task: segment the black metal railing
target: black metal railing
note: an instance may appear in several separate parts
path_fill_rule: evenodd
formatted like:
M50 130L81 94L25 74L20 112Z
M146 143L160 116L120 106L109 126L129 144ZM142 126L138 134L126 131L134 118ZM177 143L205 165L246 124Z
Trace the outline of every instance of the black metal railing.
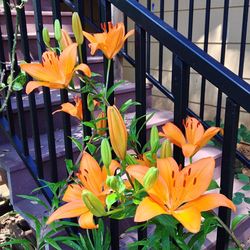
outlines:
M204 118L205 92L207 80L218 89L218 94L216 112L216 124L220 126L222 99L222 94L226 95L225 124L224 137L216 136L223 144L221 176L221 192L232 199L235 155L245 166L250 167L250 160L236 150L236 142L240 108L244 108L249 114L250 110L250 86L242 79L246 44L248 9L250 0L245 0L242 27L239 75L236 75L224 67L226 46L228 19L229 0L224 0L224 8L221 55L220 63L207 54L208 44L210 12L210 1L207 0L204 32L205 36L204 51L192 43L194 0L190 0L189 9L188 34L187 38L177 32L178 22L178 10L179 4L178 0L174 0L174 17L173 28L164 22L164 0L160 0L160 18L152 13L152 2L148 0L146 8L135 0L113 0L85 1L81 0L75 1L64 0L68 7L78 12L85 28L99 31L100 23L111 20L111 4L117 7L124 14L125 29L128 30L128 18L135 23L135 44L136 48L135 55L128 54L128 45L127 41L120 54L135 68L136 98L142 105L136 107L136 118L146 115L146 78L174 104L174 121L178 126L182 127L182 120L189 114L201 120ZM0 116L0 126L20 156L39 186L43 186L44 171L39 132L39 122L35 94L31 93L29 97L30 121L32 129L32 135L35 154L32 158L28 145L24 117L22 93L18 92L16 101L18 108L18 126L15 126L13 119L12 100L9 101L5 114ZM47 127L47 140L49 150L50 172L53 182L58 180L56 147L52 114L51 94L48 88L43 88L43 96L46 113L45 120ZM190 69L195 70L201 77L201 91L199 116L189 108ZM33 0L37 38L37 45L40 58L45 48L42 39L42 31L43 25L42 20L41 1ZM18 13L20 24L20 35L23 57L27 62L31 62L26 25L25 12L22 8ZM163 85L163 59L162 55L165 48L172 52L172 84L171 91ZM71 134L71 126L68 114L63 114L63 123L65 154L67 158L73 158L72 142L68 139ZM150 69L151 57L151 41L153 37L159 44L159 59L158 80L152 73ZM119 222L111 220L110 227L112 235L112 249L119 249ZM9 0L4 0L4 6L9 42L13 41L11 14L9 7ZM223 229L219 229L217 237L217 249L226 249L228 242L228 237ZM230 209L220 208L219 215L228 226L230 222ZM59 1L51 1L53 18L60 19L60 9ZM6 69L3 47L2 35L0 37L0 49L1 69ZM146 126L140 131L140 142L143 146L146 141ZM184 162L180 150L175 147L174 156L178 162ZM86 107L86 96L83 96L84 104L84 117L87 121L90 118ZM66 91L60 91L61 102L67 101L68 97ZM87 62L86 46L82 46L83 62ZM109 79L109 87L114 83L113 67ZM146 235L145 231L138 231L138 238L143 239ZM51 193L45 188L43 192L50 201ZM90 134L91 130L85 127L84 134ZM113 103L115 96L111 96L109 102ZM108 66L104 58L104 69ZM141 125L146 120L140 119ZM95 18L97 12L99 17ZM204 121L203 125L208 126Z

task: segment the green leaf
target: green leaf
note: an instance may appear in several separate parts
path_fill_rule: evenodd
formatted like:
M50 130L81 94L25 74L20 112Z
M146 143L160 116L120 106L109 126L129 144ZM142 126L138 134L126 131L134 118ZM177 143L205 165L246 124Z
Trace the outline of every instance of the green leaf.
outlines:
M237 197L244 198L245 196L245 194L240 192L237 192L233 194Z
M235 196L235 198L234 196L232 200L235 205L239 205L243 202L243 198L238 196Z
M12 88L14 91L18 91L22 90L24 85L26 82L26 76L25 72L21 71L18 75L14 80L13 83Z
M109 211L111 207L118 199L118 197L116 193L113 193L109 194L106 198L106 202L108 210Z
M250 181L248 176L244 174L238 174L237 176L239 180L245 183L249 183Z
M250 197L245 197L244 200L246 203L250 204Z
M80 142L76 139L72 137L70 137L70 138L75 145L78 149L80 151L84 150L83 149L82 143Z
M123 80L121 80L117 82L109 88L107 92L106 96L107 100L109 97L115 89L119 87L119 86L126 81Z
M65 159L66 166L68 173L72 173L70 172L74 171L74 165L72 160L70 159Z
M242 189L242 190L247 191L249 191L250 189L250 184L247 184L243 186Z
M27 195L17 195L18 197L29 200L34 203L36 203L46 208L47 209L49 209L48 205L43 201L39 198L35 196Z
M50 238L46 238L45 241L47 243L53 247L57 250L62 250L62 249L57 243L54 239Z
M128 108L132 106L141 105L139 102L134 101L131 99L128 100L124 103L122 105L119 110L120 110L121 114L122 113L126 112Z
M250 216L246 214L240 214L236 216L235 217L232 221L231 227L232 231L234 231L238 225L248 217Z
M12 89L15 91L19 91L23 89L23 85L19 82L14 82L13 86L12 84Z
M92 122L84 121L86 122L82 122L82 124L86 126L91 128L96 129L96 127L94 123Z
M220 188L216 181L213 179L212 180L209 185L208 190L208 191L211 190L215 189Z
M95 106L94 103L94 96L92 94L88 94L87 98L87 102L88 108L90 112L94 111Z
M89 152L93 155L94 154L97 147L94 145L90 143L87 143L87 145Z
M100 74L95 72L91 72L91 78L96 77L103 76Z
M2 243L0 243L0 246L1 248L7 246L17 245L21 245L25 247L25 249L32 249L31 246L31 242L27 241L29 240L23 239L12 239L12 240Z

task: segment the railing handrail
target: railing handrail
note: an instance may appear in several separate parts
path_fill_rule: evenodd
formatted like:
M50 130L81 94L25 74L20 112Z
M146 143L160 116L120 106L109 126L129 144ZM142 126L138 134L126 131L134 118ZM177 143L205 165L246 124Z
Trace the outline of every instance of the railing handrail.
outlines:
M158 40L172 52L178 56L187 64L203 76L220 90L248 112L250 112L250 100L247 102L250 96L250 85L217 61L169 25L155 15L139 3L134 0L126 0L122 1L118 0L109 0L110 2L134 21L138 25L141 27L156 39Z

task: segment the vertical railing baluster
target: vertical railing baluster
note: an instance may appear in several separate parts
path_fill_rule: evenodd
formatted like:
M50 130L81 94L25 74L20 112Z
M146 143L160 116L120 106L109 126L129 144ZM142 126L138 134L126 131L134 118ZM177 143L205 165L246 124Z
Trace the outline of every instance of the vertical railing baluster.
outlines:
M43 95L44 99L45 113L47 125L47 134L48 142L49 156L50 162L51 180L54 182L58 181L57 160L55 144L54 127L52 112L51 98L50 93L50 89L46 87L43 87ZM42 35L43 23L42 18L41 3L40 1L32 0L33 4L34 13L36 30L37 38L37 43L39 59L41 60L43 51L45 51L45 46L43 42Z
M123 16L125 29L125 34L127 34L128 28L128 21L127 16L124 12ZM124 51L127 55L128 51L128 41L126 40L124 44Z
M226 44L227 35L228 27L228 22L229 4L229 0L225 0L224 3L223 23L222 34L221 53L221 55L220 62L224 65L225 60ZM216 114L216 126L219 127L221 122L221 112L222 96L222 92L218 89L217 99Z
M1 76L4 78L2 79L1 79L5 84L7 80L6 70L6 67L5 62L6 64L5 58L3 45L3 41L1 27L0 25L0 72L5 75ZM0 118L3 117L3 112L0 112ZM1 102L0 106L3 105L3 102Z
M64 136L65 152L65 158L68 159L73 159L72 140L71 142L70 136L71 138L71 130L70 115L64 112L62 112L63 131ZM58 0L52 0L51 2L52 6L53 16L53 20L54 22L57 18L60 22L62 26L62 24L60 9L60 1ZM68 102L69 101L68 94L67 90L62 89L61 91L60 89L60 94L61 102L64 103ZM58 46L58 42L56 45Z
M14 39L14 32L11 14L10 8L10 4L9 0L5 0L7 1L4 1L4 7L6 20L7 28L8 42L10 54L10 60L11 62L12 58L14 52L14 62L13 67L14 73L13 77L15 78L18 74L20 72L17 61L16 51L13 52ZM22 95L22 91L16 91L16 102L18 114L18 121L20 136L21 141L24 155L29 155L28 141L27 139L26 124L24 118L24 112ZM19 22L19 17L17 12L16 15L15 31L18 27L17 26ZM17 39L15 42L18 43ZM12 125L9 126L12 127Z
M183 123L183 119L185 119L187 114L188 101L189 93L189 84L188 65L185 64L179 57L175 56L174 59L173 70L173 74L172 91L175 99L174 104L174 122L177 126L183 130L184 130ZM174 157L177 162L183 166L184 164L184 157L183 157L181 149L175 145L174 150Z
M91 119L91 115L87 105L87 94L81 94L83 110L83 120L86 121L90 121ZM80 18L82 25L82 26L85 31L86 26L84 20L84 6L85 8L84 2L83 0L79 0L77 1L76 2L76 8ZM83 63L87 64L87 58L86 43L86 39L84 39L84 41L80 48L81 52L80 51L79 56L81 55ZM86 126L83 126L83 130L84 136L90 136L91 134L91 128ZM84 84L81 80L80 84L81 88L84 87Z
M136 101L142 104L137 106L136 107L136 119L140 118L137 123L136 128L138 132L141 128L141 130L139 134L140 150L140 152L146 143L146 87L146 33L142 28L137 25L135 25L135 49L136 47L135 54L135 72L136 96ZM146 230L139 229L138 232L138 240L142 240L146 238L147 234Z
M41 147L39 132L39 127L37 115L36 104L35 96L34 92L33 92L28 95L29 101L30 116L31 122L32 132L32 136L34 143L35 158L37 169L38 176L39 180L44 178L42 162ZM24 60L28 63L30 63L31 59L29 49L28 36L26 24L25 9L25 5L23 8L18 10L19 12L20 28L21 42L22 52L24 56ZM20 4L22 0L17 0L17 3ZM28 80L29 82L32 78L28 76Z
M247 34L248 20L249 4L249 0L245 0L244 3L244 7L242 23L241 39L240 54L239 69L238 74L241 78L243 77L244 67L245 54L246 42Z
M150 74L151 58L151 37L149 33L147 33L147 37L146 50L146 70L148 74ZM150 12L151 10L151 0L147 0L147 8Z
M234 177L234 171L236 154L237 134L238 130L239 114L239 106L233 101L228 97L226 101L225 125L224 129L224 133L222 154L221 173L221 184L220 182L221 193L228 197L230 199L232 198ZM217 232L217 236L216 249L219 250L226 250L228 246L229 238L229 234L222 228L218 228ZM231 209L224 207L219 207L219 216L226 225L230 226Z
M163 46L159 41L159 67L158 80L160 84L162 84L163 68ZM164 20L164 0L160 0L160 19L163 20Z
M208 45L209 33L210 19L211 1L212 0L207 0L206 3L206 8L205 23L204 40L204 51L207 52L208 50ZM200 115L199 115L202 120L203 120L204 116L205 97L206 84L206 80L202 75L201 86L200 103Z

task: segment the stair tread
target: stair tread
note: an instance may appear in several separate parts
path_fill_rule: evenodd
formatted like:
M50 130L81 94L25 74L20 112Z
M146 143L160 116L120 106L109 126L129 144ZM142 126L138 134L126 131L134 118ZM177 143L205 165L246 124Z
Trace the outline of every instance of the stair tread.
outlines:
M115 94L120 94L124 93L133 92L135 89L135 84L131 82L126 81L118 87L115 91ZM60 94L60 90L54 89L53 89L50 91L51 95L51 100L53 104L53 105L57 105L60 106L61 102ZM36 106L36 108L40 108L45 106L44 105L43 92L41 91L39 92L35 92ZM24 110L28 110L29 108L29 100L28 95L23 95L22 100L23 98L23 104ZM11 96L12 102L12 104L13 112L17 112L16 102L16 98L14 95L12 98ZM69 92L68 94L70 102L71 101L73 101L73 94ZM148 84L147 87L148 89L152 88L152 85ZM103 57L98 57L98 59L103 59Z

